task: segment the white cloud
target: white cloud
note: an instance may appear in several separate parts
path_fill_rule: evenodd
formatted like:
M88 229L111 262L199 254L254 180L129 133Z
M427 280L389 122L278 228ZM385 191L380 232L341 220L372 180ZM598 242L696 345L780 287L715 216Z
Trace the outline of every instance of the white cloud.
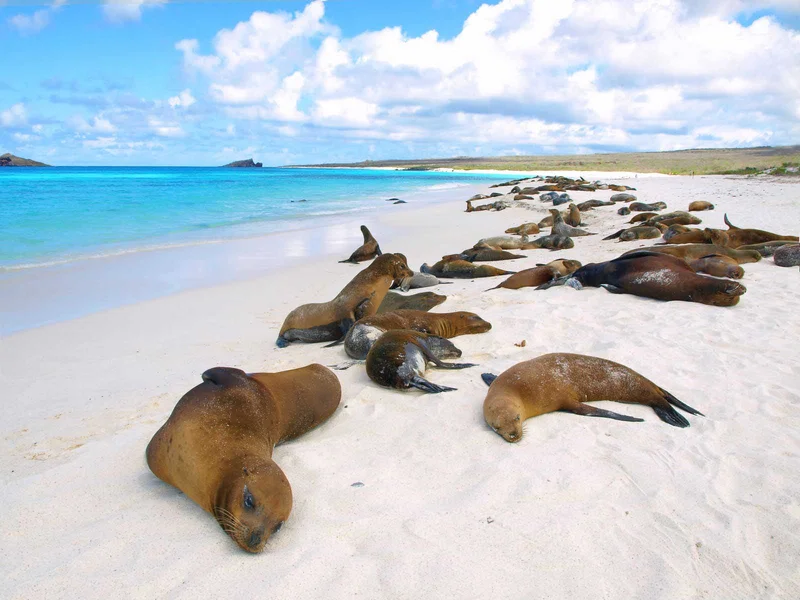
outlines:
M107 0L103 6L103 10L106 17L109 21L116 23L122 23L128 21L140 21L142 14L142 9L146 7L152 7L166 4L169 0Z
M160 137L171 138L176 138L185 137L185 132L178 123L168 122L152 117L148 121L151 131Z
M118 129L106 118L98 115L92 118L91 123L87 121L84 117L77 115L68 119L67 124L74 130L78 132L85 133L103 134L114 133Z
M19 142L26 143L26 142L35 141L41 139L38 135L19 133L14 133L12 137Z
M27 112L23 103L18 103L13 105L5 111L0 112L0 123L5 127L17 127L25 125L27 122Z
M171 107L176 108L180 107L187 108L192 105L196 103L196 99L192 95L190 89L184 89L179 95L169 98L168 102Z
M50 23L52 14L58 11L59 8L65 4L67 0L54 0L48 8L38 10L29 15L22 14L18 14L8 19L9 23L24 35L36 33L42 30Z

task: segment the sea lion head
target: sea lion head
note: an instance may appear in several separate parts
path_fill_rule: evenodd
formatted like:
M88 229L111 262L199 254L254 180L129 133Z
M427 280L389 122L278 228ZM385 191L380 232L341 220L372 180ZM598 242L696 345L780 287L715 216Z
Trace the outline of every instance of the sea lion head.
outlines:
M745 286L737 282L707 278L716 284L709 293L707 304L726 307L738 304L740 298L747 290Z
M727 247L729 243L729 238L728 234L724 231L716 229L706 228L704 231L706 242L723 247Z
M282 470L271 460L254 460L229 477L222 484L213 510L213 514L223 529L242 549L252 553L261 552L269 538L280 529L290 514L292 506L292 493L290 485Z
M579 261L570 259L558 259L548 263L545 265L557 270L560 276L570 275L583 266Z
M447 332L449 337L457 335L483 333L489 331L493 326L476 314L470 312L460 311L449 314L446 323L454 330L451 332Z
M382 273L390 274L393 278L393 285L397 286L401 285L404 279L412 277L414 273L408 266L406 256L400 253L386 253L376 258L372 265Z
M518 443L522 438L524 417L521 403L516 399L504 394L497 394L488 399L484 406L484 417L486 422L493 430L507 441L511 443Z
M411 337L424 344L431 352L435 356L440 360L458 358L462 356L462 351L455 346L451 341L445 338L434 335L430 335L426 336L417 334L419 332L415 332Z

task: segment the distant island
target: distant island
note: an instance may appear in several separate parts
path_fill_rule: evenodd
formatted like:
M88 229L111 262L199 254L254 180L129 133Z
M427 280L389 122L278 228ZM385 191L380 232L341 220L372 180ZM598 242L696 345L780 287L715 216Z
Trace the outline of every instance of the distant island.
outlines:
M439 169L456 170L471 170L480 169L545 172L550 171L612 171L655 172L669 174L736 174L749 175L762 173L780 175L796 174L800 165L800 146L717 149L699 149L657 152L604 153L592 154L488 157L463 157L426 159L365 161L356 163L334 163L311 165L291 165L296 167L359 168L387 168L410 171L427 171Z
M49 165L36 161L15 156L9 153L0 155L0 167L49 167Z
M246 168L260 168L264 165L261 162L255 163L252 158L248 158L250 159L235 161L230 163L223 166L223 167Z

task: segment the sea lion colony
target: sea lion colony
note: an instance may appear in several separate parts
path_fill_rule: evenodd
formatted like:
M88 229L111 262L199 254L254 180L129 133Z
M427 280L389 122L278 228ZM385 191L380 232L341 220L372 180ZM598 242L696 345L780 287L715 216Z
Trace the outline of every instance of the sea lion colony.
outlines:
M532 201L556 205L571 203L565 212L552 208L548 218L507 228L505 234L481 239L465 251L452 253L414 273L401 253L384 253L366 225L361 227L365 242L345 262L371 261L329 302L299 306L287 316L276 342L280 348L292 342L331 342L365 365L368 376L378 385L399 389L415 388L426 393L456 391L425 379L427 364L446 369L466 369L476 364L445 362L463 354L448 338L488 331L492 326L475 313L427 313L447 298L430 291L405 296L389 290L441 285L441 279L510 276L484 292L495 294L530 287L540 291L564 284L579 290L590 287L664 301L683 301L727 307L736 305L748 290L736 280L746 275L741 265L772 256L779 267L800 264L799 237L734 226L725 215L727 230L691 228L702 220L689 212L714 210L714 204L694 200L685 212L659 213L668 207L664 202L638 203L631 187L557 177L534 177L497 184L491 187L512 187L511 194L473 197L467 203L467 212L498 211ZM215 517L224 531L244 550L259 553L288 517L293 503L289 481L272 459L272 448L325 422L338 408L342 390L335 373L319 364L289 371L247 374L237 369L217 367L204 373L201 384L187 393L147 447L147 464L158 477L176 487ZM482 407L486 424L507 442L520 442L525 420L554 410L627 421L643 420L590 406L586 401L611 400L650 405L662 421L677 427L689 427L689 421L676 410L703 415L642 375L618 363L590 356L556 353L519 363L499 375L482 374L489 388ZM636 212L628 226L602 238L614 244L663 237L663 243L628 251L611 260L583 265L575 260L556 259L528 270L514 271L473 263L525 258L511 251L572 249L575 238L600 233L581 229L581 213L620 203L627 205L612 211L621 216ZM571 202L568 191L618 191L606 201ZM472 203L485 197L495 201L475 207Z

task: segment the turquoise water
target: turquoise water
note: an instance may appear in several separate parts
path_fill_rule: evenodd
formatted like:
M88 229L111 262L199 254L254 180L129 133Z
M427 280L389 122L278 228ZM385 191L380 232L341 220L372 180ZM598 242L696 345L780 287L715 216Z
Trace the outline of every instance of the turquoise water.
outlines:
M428 189L442 189L508 178L481 174L363 170L312 169L135 168L78 167L72 168L0 168L0 271L18 270L68 262L88 257L109 256L141 250L247 237L302 227L327 216L380 208L387 198Z

